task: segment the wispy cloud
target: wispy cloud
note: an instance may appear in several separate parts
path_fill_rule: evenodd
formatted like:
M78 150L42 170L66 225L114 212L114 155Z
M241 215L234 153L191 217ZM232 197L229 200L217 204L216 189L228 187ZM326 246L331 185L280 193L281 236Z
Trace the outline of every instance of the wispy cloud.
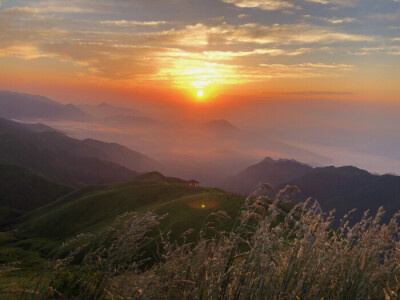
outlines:
M338 64L311 63L310 63L304 63L300 64L289 65L283 64L261 64L260 66L266 69L265 73L269 75L274 78L307 78L324 77L337 76L344 72L353 71L356 69L354 65Z
M338 5L342 6L353 7L360 3L363 0L304 0L307 2L317 3L325 5Z
M136 26L155 26L164 25L168 23L167 21L143 21L123 20L119 20L111 21L107 20L109 21L100 21L101 24L105 24L110 25L125 27Z
M390 47L387 53L392 55L396 55L396 56L400 55L400 46L394 46Z
M45 7L25 6L17 6L13 7L7 8L3 10L4 12L19 13L37 14L56 13L81 13L90 12L91 10L78 7L70 6L53 6Z
M327 23L334 24L341 24L350 23L359 22L357 19L353 18L345 17L347 18L334 18L318 17L309 15L305 15L303 16L307 19L319 20Z
M292 2L281 0L222 0L223 2L233 4L238 7L245 8L258 8L264 10L271 11L288 9L293 8L295 8L295 6Z

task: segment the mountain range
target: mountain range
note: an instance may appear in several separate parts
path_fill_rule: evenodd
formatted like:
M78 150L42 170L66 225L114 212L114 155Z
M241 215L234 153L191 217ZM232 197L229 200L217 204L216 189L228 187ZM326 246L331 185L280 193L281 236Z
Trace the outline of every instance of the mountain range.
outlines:
M98 184L114 182L130 178L137 175L137 171L149 171L158 166L156 162L144 155L117 144L112 144L94 140L80 140L71 138L56 130L51 130L46 127L19 123L4 119L0 119L0 162L19 165L31 169L52 179L71 186L78 186L86 184ZM38 131L38 127L42 129Z
M259 163L249 167L235 175L228 178L219 184L220 187L232 192L247 194L255 190L260 183L269 183L277 190L284 188L287 185L293 185L298 187L301 192L294 197L294 201L303 201L309 197L318 201L325 212L335 209L337 218L341 218L352 209L357 209L354 216L359 217L368 209L373 215L381 205L387 212L386 221L396 212L400 209L400 177L392 175L380 175L372 174L364 170L352 166L336 167L332 166L315 168L294 160L281 159L277 160L268 157Z
M84 120L88 115L75 105L71 104L64 105L43 96L20 93L5 91L0 91L0 117L9 119L28 120L36 119L63 120Z

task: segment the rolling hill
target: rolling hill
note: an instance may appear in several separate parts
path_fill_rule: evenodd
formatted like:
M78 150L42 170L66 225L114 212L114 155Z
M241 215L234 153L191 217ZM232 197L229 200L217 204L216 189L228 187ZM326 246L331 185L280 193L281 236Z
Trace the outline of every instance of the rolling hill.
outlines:
M226 219L216 227L228 229L233 226L233 220L243 203L245 197L224 192L223 190L212 188L189 188L184 180L164 176L157 172L153 172L137 176L133 179L113 184L88 186L70 193L48 204L25 215L20 219L21 223L15 226L12 231L0 232L0 264L11 265L17 265L17 269L9 271L6 277L0 278L0 284L6 291L26 288L32 284L32 275L36 275L57 251L62 243L69 238L85 232L100 233L114 223L116 217L126 212L135 211L140 214L151 211L160 215L167 214L157 229L152 233L151 238L141 250L153 255L158 247L160 231L165 235L171 230L170 239L175 240L180 238L182 233L193 227L194 232L188 236L190 241L198 240L200 228L209 220L210 213L220 210L226 211L233 219Z
M31 211L44 205L72 191L71 188L53 181L28 169L19 166L11 165L0 165L0 206L18 210L25 212Z
M45 205L72 191L72 189L66 186L53 181L30 170L19 166L11 165L4 165L0 164L0 225L4 225L10 222L26 213Z
M227 193L219 189L207 188L191 188L181 179L166 177L156 172L153 172L138 176L134 179L115 184L100 186L89 189L84 189L80 192L66 196L67 199L61 199L30 214L27 219L18 229L19 235L26 237L37 237L55 240L63 240L68 237L84 232L99 232L111 224L117 216L129 211L135 211L140 212L153 211L159 214L169 213L162 225L162 231L166 232L171 229L176 236L189 228L199 229L210 212L221 209L235 215L245 197Z

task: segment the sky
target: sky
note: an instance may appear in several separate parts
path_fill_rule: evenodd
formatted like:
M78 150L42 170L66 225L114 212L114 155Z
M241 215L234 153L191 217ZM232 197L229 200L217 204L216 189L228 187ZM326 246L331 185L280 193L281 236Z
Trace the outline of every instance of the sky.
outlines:
M156 154L161 151L182 155L196 153L208 161L213 154L217 159L209 162L213 164L228 152L242 151L227 161L226 166L239 161L237 157L244 157L243 166L251 156L255 161L273 153L293 159L304 150L328 158L333 165L355 165L373 172L400 172L400 77L400 0L88 0L0 0L0 89L42 95L63 103L84 104L108 103L132 108L144 116L171 125L171 128L157 129L151 133L126 126L118 138L113 128L93 133L93 128L104 128L104 124L66 125L75 129L68 132L80 138L91 137L119 142L148 154ZM225 119L241 130L241 138L233 143L228 142L229 137L215 139L212 134L201 139L189 130L195 122ZM328 160L312 161L323 165ZM282 146L288 151L280 152Z
M400 0L123 0L29 0L1 0L0 5L0 89L42 94L64 102L97 102L118 100L133 103L137 99L158 101L168 105L210 103L222 107L239 109L255 101L269 103L283 99L303 100L368 102L389 104L398 103L400 91Z

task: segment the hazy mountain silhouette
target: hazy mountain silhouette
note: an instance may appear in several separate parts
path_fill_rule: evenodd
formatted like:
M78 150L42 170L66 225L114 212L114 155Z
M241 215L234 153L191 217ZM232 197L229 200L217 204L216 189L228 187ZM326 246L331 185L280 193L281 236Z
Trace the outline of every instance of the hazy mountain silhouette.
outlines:
M60 120L82 120L87 118L87 114L82 111L81 109L74 105L70 104L64 105L42 96L19 93L7 91L0 91L0 117L11 119L28 120L37 119Z
M135 176L136 172L110 161L106 161L99 158L106 155L97 148L90 147L83 141L70 138L63 134L55 131L51 132L35 132L31 130L23 124L3 119L0 119L0 162L15 164L29 168L46 176L66 184L73 185L108 183L126 179Z
M50 132L57 132L62 133L61 131L46 125L41 123L36 123L32 124L28 123L24 123L24 126L25 128L30 130L31 131L39 133Z
M229 191L246 194L254 191L260 183L269 183L278 190L288 185L296 185L301 191L301 193L293 197L293 201L303 201L310 197L318 201L323 209L327 212L335 208L337 217L340 218L354 208L358 210L354 215L359 218L363 212L371 209L371 213L375 213L380 206L383 206L387 212L386 220L400 209L400 177L391 175L374 175L364 170L352 166L338 167L331 166L314 168L294 160L274 160L268 157L261 162L248 168L236 175L228 178L218 186Z
M305 164L292 160L283 159L275 160L269 157L268 157L259 163L251 166L237 174L224 180L219 186L229 191L241 193L250 193L255 190L260 183L268 183L275 187L301 176L309 173L313 171L313 168Z
M124 146L114 143L107 143L92 139L84 139L81 144L93 150L98 151L93 153L94 156L100 159L113 162L129 168L136 171L141 172L145 172L158 170L162 167L160 163L138 152L132 150Z
M387 210L386 220L400 209L400 177L391 175L373 175L366 171L350 166L336 168L336 167L317 168L312 172L294 180L288 183L297 186L301 189L301 195L297 196L298 200L303 200L307 197L311 197L319 201L320 205L325 211L336 210L336 216L341 217L353 209L357 209L353 216L360 217L368 209L373 215L381 205Z

